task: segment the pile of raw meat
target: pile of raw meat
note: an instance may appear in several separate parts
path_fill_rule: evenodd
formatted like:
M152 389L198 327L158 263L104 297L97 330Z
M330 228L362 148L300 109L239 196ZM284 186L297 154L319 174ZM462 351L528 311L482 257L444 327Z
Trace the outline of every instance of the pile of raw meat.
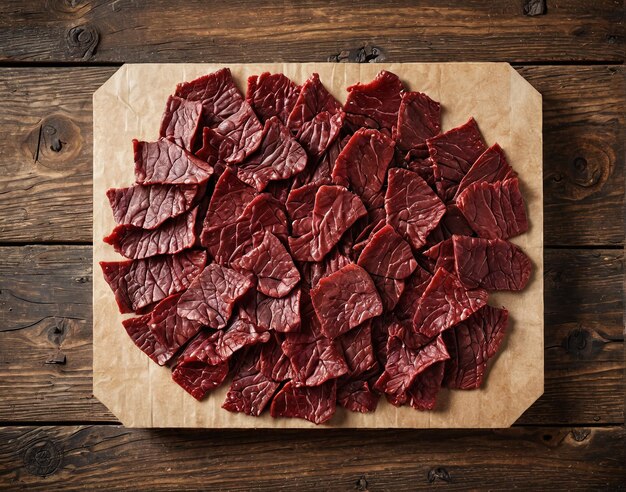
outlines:
M371 83L350 86L343 106L325 88L316 73L299 86L280 73L249 77L245 98L226 68L193 81L180 84L168 99L157 142L133 141L136 183L107 193L117 226L105 240L129 260L100 263L121 312L138 314L122 323L135 344L159 365L170 365L173 379L199 401L229 378L225 409L257 416L267 408L273 417L301 417L317 424L330 420L338 405L355 412L374 412L381 394L393 405L432 411L440 387L467 390L481 386L489 359L496 353L507 328L508 311L487 304L489 290L523 290L532 270L528 257L507 239L527 231L528 221L517 177L498 144L486 147L475 119L441 134L440 104L421 92L408 92L395 74L383 70Z

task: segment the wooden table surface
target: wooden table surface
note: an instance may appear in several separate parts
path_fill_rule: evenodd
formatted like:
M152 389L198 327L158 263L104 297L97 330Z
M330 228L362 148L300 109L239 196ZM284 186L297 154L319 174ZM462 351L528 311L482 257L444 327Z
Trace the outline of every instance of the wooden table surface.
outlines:
M519 0L302 2L250 1L207 2L39 0L2 0L0 10L0 488L77 488L325 490L392 490L429 488L524 489L619 489L625 482L623 281L624 213L624 111L625 105L623 0L547 0ZM124 62L253 62L326 61L508 61L544 95L545 271L545 394L508 430L367 431L333 430L299 431L125 430L92 394L91 282L92 93Z

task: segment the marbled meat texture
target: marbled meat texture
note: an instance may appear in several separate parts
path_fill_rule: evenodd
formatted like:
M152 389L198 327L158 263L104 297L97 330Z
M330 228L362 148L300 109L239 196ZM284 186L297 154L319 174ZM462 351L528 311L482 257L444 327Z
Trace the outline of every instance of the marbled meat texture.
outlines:
M169 219L155 229L144 229L131 225L119 225L115 227L111 234L102 240L113 246L117 252L130 259L141 259L164 254L174 254L194 246L197 239L195 230L198 208L196 207L188 213Z
M510 242L499 239L493 239L473 238L465 236L453 236L450 240L453 246L453 253L456 272L461 282L468 288L475 288L480 287L487 290L512 290L516 291L524 289L530 278L532 267L530 260L519 247Z
M377 129L389 136L391 136L398 122L398 114L401 102L401 98L404 87L399 78L391 72L383 70L368 84L358 83L347 88L348 94L344 108L346 115L346 119L353 128L363 127Z
M300 275L291 257L279 239L270 232L266 232L260 244L238 259L234 264L235 268L247 270L253 273L257 280L257 290L265 295L278 298L285 297L300 282Z
M405 153L413 149L421 149L427 153L426 140L435 136L441 132L441 107L439 103L433 100L425 94L418 92L404 92L401 97L398 116L398 123L394 133L393 137L396 142L397 148Z
M488 359L494 356L502 342L508 325L508 311L490 306L485 306L464 321L444 333L443 336L450 358L445 364L444 386L457 389L472 389L480 387L484 378Z
M154 142L149 142L133 140L135 171L136 182L144 185L153 184L205 184L213 174L213 168L206 162L198 158L169 139L162 138Z
M349 264L328 276L321 279L315 288L311 290L311 297L316 314L320 321L322 333L329 338L335 338L369 319L382 314L383 308L379 295L371 278L364 269L354 264Z
M483 289L466 289L457 277L443 268L439 268L434 275L419 301L413 319L414 328L416 332L428 337L433 337L462 321L487 303L487 292Z
M420 249L425 243L428 235L437 225L447 210L445 205L422 178L415 173L401 168L394 168L389 170L387 191L385 197L385 209L387 217L387 223L394 227L396 231L416 249Z
M336 408L336 380L331 380L321 385L313 387L298 387L293 381L287 382L283 388L274 396L270 409L271 417L294 417L306 419L316 424L321 424L331 419L335 412Z
M191 101L174 96L169 96L162 120L159 135L162 138L169 138L181 147L191 152L195 152L198 139L199 128L201 128L201 123L202 103L195 101Z
M156 336L151 330L149 324L152 315L148 314L139 317L129 318L122 321L123 326L131 339L139 349L159 365L166 365L175 354L175 350L170 349L167 345L161 343Z
M177 216L191 209L196 202L202 188L195 185L163 185L157 184L147 186L136 184L127 188L112 188L106 192L112 209L115 222L120 225L129 225L144 229L155 229L169 219Z
M478 182L471 185L460 194L457 200L457 204L472 229L481 237L489 239L507 239L528 231L528 220L524 200L519 188L518 177L492 183L484 182Z
M239 317L252 323L262 330L274 331L282 333L287 332L294 332L299 330L301 322L300 311L301 290L298 286L290 292L287 296L280 298L270 297L256 290L249 291L241 301L239 312Z
M321 82L318 74L314 73L301 87L300 92L287 121L288 128L293 132L300 143L306 150L312 158L317 158L328 148L339 135L345 116L340 103L331 95Z
M276 116L266 120L263 130L260 146L256 152L239 164L237 171L239 179L256 188L259 192L264 190L270 181L282 180L290 178L304 170L307 163L307 153L290 132L280 121Z
M184 291L204 268L207 257L205 251L189 250L173 255L162 255L139 260L132 260L117 262L100 262L105 279L113 291L120 311L122 313L136 312L173 294Z
M462 179L459 185L456 194L456 198L463 191L472 184L476 182L484 182L493 183L518 176L509 164L502 148L496 143L482 153Z
M478 126L473 117L464 124L427 140L427 144L430 156L434 166L434 176L438 193L446 203L453 200L460 182L478 158L486 149Z
M275 116L282 124L286 125L289 115L293 109L300 92L300 87L283 74L278 73L272 74L265 72L258 76L249 76L247 85L246 98L262 122L265 122Z
M334 183L345 187L357 194L368 208L375 208L377 196L382 188L384 183L388 168L394 155L394 141L377 130L361 129L354 133L343 149L336 158L332 172L332 178Z
M170 350L175 352L197 334L202 326L199 322L182 317L178 313L177 304L182 294L178 293L168 297L159 302L154 308L150 314L149 326L151 331L159 342Z

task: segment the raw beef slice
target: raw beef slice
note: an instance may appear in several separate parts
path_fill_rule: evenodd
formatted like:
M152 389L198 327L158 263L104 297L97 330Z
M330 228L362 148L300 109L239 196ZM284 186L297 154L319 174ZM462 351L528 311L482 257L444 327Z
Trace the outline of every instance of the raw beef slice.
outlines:
M163 255L140 260L133 260L118 262L100 262L105 279L113 291L121 313L135 312L178 292L185 290L202 270L206 262L206 253L202 251L187 250L174 255Z
M481 287L487 290L522 290L529 280L532 268L530 260L519 247L507 241L499 239L492 239L472 238L464 236L452 236L452 240L456 272L462 283L469 288Z
M495 355L503 339L508 323L508 312L504 309L499 309L489 306L485 306L468 318L443 334L444 341L451 357L446 363L443 385L449 388L464 389L472 389L480 387L485 374L488 359Z
M414 328L416 332L428 337L433 337L460 322L485 305L487 301L487 292L482 289L467 290L457 277L443 268L439 267L418 303L413 320Z
M367 211L358 197L341 186L329 186L323 185L317 190L311 223L311 230L298 237L289 237L289 244L292 255L297 261L321 261L339 241L341 237L358 219L367 215Z
M117 252L130 259L140 259L163 254L175 254L185 249L193 247L196 242L195 224L198 209L197 207L189 212L166 221L156 229L148 230L129 225L117 225L111 234L102 240L113 246Z
M282 124L286 125L289 115L295 105L301 88L283 74L271 74L267 71L258 76L252 76L248 78L248 85L246 94L246 98L263 123L273 117L277 117Z
M348 94L344 109L347 121L355 128L363 127L377 129L390 136L398 122L398 113L401 102L401 93L404 89L403 85L399 78L394 74L383 69L372 82L367 84L357 83L347 88Z
M456 197L470 185L476 182L487 182L491 183L518 176L508 163L501 147L496 143L490 147L482 154L478 158L461 181L457 190Z
M213 175L213 168L205 162L197 158L183 148L175 144L172 140L162 138L155 142L148 142L133 140L136 182L142 184L203 184Z
M214 263L207 266L194 280L178 302L178 315L196 321L212 328L220 329L225 327L231 315L235 302L240 298L252 287L252 283L249 279L233 270Z
M162 138L169 137L178 145L190 152L194 152L196 148L197 135L201 126L201 121L202 103L195 101L190 101L174 96L169 96L162 120L159 135Z
M316 424L326 423L334 414L336 407L336 380L331 380L319 386L311 387L297 387L291 380L275 395L270 408L271 417L294 417L306 419Z
M341 105L327 90L321 82L317 73L313 73L309 79L303 84L297 99L287 121L288 128L293 132L300 143L314 159L319 157L337 137L342 126L344 117Z
M272 117L265 122L262 134L260 147L254 154L238 165L237 174L239 178L260 192L264 190L270 181L282 180L287 179L304 170L307 163L307 155L304 149L276 117Z
M479 128L474 118L470 118L467 123L427 140L430 157L434 165L434 175L439 195L445 202L451 201L454 197L460 182L480 155L486 150Z
M374 284L365 270L354 264L349 264L336 272L320 280L316 287L311 290L311 298L324 335L330 338L335 338L371 318L382 314L383 308L381 301Z
M151 331L159 342L166 347L175 352L197 334L201 327L201 323L184 318L179 315L177 311L177 304L182 294L175 294L166 298L158 303L150 314L149 327Z
M467 220L472 229L481 237L489 239L507 239L528 231L528 221L526 213L524 200L519 188L518 178L512 178L494 183L480 182L472 184L461 193L457 199L457 205Z
M441 387L443 379L445 367L445 362L436 362L419 374L417 376L406 392L407 402L411 407L422 411L434 409L437 395Z
M425 94L418 92L403 92L399 109L397 126L393 136L398 148L406 153L412 149L421 148L427 153L426 140L435 136L440 133L441 129L440 121L441 107L439 103L433 100Z
M144 229L155 229L168 219L179 215L187 211L193 206L202 187L194 185L153 185L147 186L136 184L127 188L108 189L106 193L110 203L116 224L129 225Z
M354 133L336 159L332 173L332 178L334 183L348 188L359 196L368 208L374 208L375 198L383 186L389 165L394 155L394 141L377 130L361 129Z
M286 296L300 282L300 275L289 254L281 242L273 234L266 232L261 243L232 264L236 268L251 271L257 277L257 289L262 293L269 296L278 298Z
M277 332L293 332L299 330L301 321L300 316L300 308L301 290L299 287L292 290L287 296L280 298L269 297L255 290L250 292L241 300L240 304L239 317L252 323L262 330L273 330Z
M389 169L388 186L385 197L385 209L387 216L387 222L405 239L417 250L425 244L427 236L436 226L445 213L446 207L424 180L415 173L401 168Z
M168 349L168 347L160 343L155 335L151 331L149 326L150 314L138 317L126 319L121 322L130 337L137 347L159 365L164 365L173 357L175 350Z

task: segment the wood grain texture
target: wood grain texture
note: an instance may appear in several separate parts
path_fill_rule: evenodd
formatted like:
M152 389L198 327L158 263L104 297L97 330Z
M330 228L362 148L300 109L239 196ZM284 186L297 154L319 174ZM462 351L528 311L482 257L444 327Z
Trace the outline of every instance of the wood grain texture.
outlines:
M505 0L421 1L396 0L391 2L362 1L355 4L347 0L329 3L321 1L286 2L258 1L204 2L200 0L182 2L118 0L114 1L10 0L1 3L0 14L4 25L0 35L0 61L86 62L179 62L182 52L186 62L215 62L324 61L345 51L354 50L367 45L375 46L379 51L371 57L391 61L566 61L581 60L624 61L623 11L618 0L551 2L545 15L524 16L524 3Z
M91 388L91 249L86 246L30 246L0 248L3 261L0 265L0 359L4 369L0 375L0 421L34 422L39 421L115 421L115 417L92 397ZM545 254L545 313L545 394L520 418L519 423L541 425L595 423L620 423L624 421L623 385L625 364L621 317L622 308L623 255L621 251L550 250ZM59 355L65 356L65 364L45 364Z
M0 428L0 480L10 487L42 490L67 489L119 489L172 490L184 484L186 489L255 490L419 490L442 486L449 490L505 490L522 486L527 490L549 490L557 483L562 490L621 489L626 478L624 467L624 427L511 429L494 431L277 431L130 430L115 426L67 427L24 427Z
M5 143L0 149L0 171L5 178L0 183L1 234L3 242L91 242L91 166L92 152L91 93L117 69L110 67L73 68L0 69L0 135ZM623 243L624 187L623 107L626 101L622 67L520 67L521 72L544 96L545 245L606 245Z

